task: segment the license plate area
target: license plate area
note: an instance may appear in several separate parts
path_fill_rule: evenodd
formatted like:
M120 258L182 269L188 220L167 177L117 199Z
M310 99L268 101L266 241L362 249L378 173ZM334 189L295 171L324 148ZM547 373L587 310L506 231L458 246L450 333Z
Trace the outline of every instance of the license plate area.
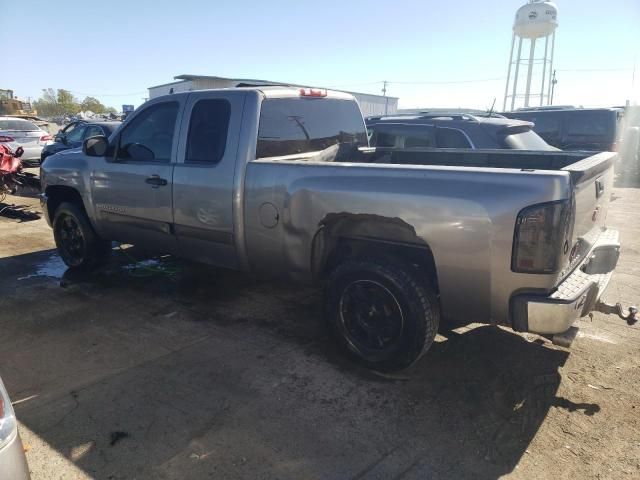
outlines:
M607 273L615 269L620 255L620 247L618 246L608 245L603 247L598 247L593 250L589 258L585 263L582 269L585 273L590 275Z

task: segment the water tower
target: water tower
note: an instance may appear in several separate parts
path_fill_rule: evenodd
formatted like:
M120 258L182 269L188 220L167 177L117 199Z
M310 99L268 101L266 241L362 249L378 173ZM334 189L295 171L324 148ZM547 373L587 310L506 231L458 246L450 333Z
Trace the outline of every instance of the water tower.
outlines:
M510 98L510 111L515 108L517 99L524 99L524 106L529 107L533 101L541 106L549 103L551 96L551 80L555 40L555 32L558 25L557 18L557 7L553 2L540 0L531 0L517 10L513 27L513 32L505 91L503 110L507 111L507 104ZM526 86L523 93L517 89L521 65L527 64L527 71ZM536 41L544 39L544 56L540 58L535 58ZM532 91L532 80L534 67L542 70L539 84ZM528 59L522 57L523 43L529 42L529 54ZM516 61L513 60L516 38L518 42ZM511 75L513 66L515 66L512 80ZM549 49L549 40L552 44Z

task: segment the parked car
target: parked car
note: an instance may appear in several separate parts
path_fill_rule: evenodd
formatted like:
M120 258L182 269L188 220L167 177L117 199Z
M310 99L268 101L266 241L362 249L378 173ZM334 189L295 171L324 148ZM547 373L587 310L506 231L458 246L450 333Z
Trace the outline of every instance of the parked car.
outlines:
M23 114L11 114L6 117L17 118L27 120L31 122L43 130L48 131L49 126L49 122L39 117L33 115Z
M551 335L567 332L576 319L594 309L616 265L619 247L618 232L606 228L605 221L612 190L614 153L589 154L578 152L497 150L368 148L364 121L353 95L337 92L279 87L257 87L183 92L152 99L139 108L111 137L86 138L82 147L50 156L42 167L42 206L62 259L71 268L92 268L106 259L113 239L196 261L325 288L324 309L329 328L340 347L367 366L384 371L407 367L431 346L441 321L452 326L478 322L507 325L516 330Z
M477 115L462 113L452 113L438 112L436 113L422 113L415 115L377 116L367 118L366 122L371 146L397 148L445 148L547 150L558 150L549 145L532 131L533 123L506 119L499 115Z
M507 117L534 123L533 130L548 143L563 150L610 151L617 151L618 133L618 127L624 110L618 108L602 108L592 109L568 107L538 107L502 113Z
M75 122L67 126L54 136L55 142L44 147L41 154L41 164L49 156L64 150L81 147L84 140L90 137L100 135L109 137L113 132L119 126L121 122L82 122Z
M0 378L0 480L30 480L30 475L22 442L18 433L16 417L2 380Z
M20 145L24 150L22 161L26 164L35 162L39 162L41 153L44 147L52 142L52 137L49 133L27 120L6 116L0 118L0 143L8 144L6 145L13 149Z

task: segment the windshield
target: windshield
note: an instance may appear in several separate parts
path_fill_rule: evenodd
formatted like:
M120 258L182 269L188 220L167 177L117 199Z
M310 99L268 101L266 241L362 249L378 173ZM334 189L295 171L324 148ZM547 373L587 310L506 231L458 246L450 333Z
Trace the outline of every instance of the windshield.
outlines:
M262 104L256 153L256 158L279 156L321 151L335 144L350 144L355 147L368 146L367 135L363 118L356 101L329 99L283 98L263 100Z
M33 123L26 120L18 119L0 119L0 130L5 130L28 131L36 131L40 129Z
M503 142L508 149L528 150L559 150L547 143L538 135L531 130L526 130L504 136Z

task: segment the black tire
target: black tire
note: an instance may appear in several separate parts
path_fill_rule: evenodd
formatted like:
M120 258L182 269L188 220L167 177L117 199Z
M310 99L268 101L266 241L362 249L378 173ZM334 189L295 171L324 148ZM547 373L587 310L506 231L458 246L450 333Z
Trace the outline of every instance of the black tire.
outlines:
M369 368L382 371L392 371L405 368L416 362L431 346L438 330L440 315L439 303L433 289L417 270L399 260L389 259L354 258L347 260L336 268L328 278L325 291L325 314L329 329L343 351L360 363Z
M95 232L82 208L73 203L64 202L59 205L54 214L53 227L54 237L58 252L65 264L70 268L87 270L106 262L111 251L111 242L100 238Z

